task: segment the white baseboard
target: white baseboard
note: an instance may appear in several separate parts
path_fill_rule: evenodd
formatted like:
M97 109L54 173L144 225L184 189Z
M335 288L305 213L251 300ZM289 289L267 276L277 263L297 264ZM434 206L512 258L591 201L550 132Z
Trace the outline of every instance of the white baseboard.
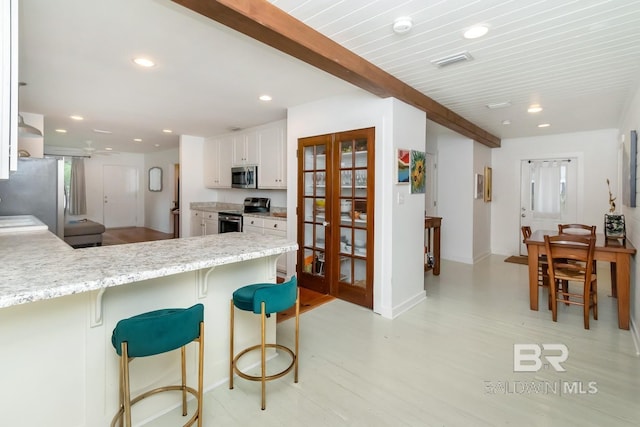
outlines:
M636 356L640 356L640 334L638 328L633 319L632 317L630 320L630 330L634 344L636 351Z

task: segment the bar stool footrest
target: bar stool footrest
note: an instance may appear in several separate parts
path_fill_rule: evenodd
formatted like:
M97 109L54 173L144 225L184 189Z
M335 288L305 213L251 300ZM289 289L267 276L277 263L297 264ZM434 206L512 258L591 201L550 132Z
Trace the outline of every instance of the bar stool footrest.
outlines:
M196 400L199 406L198 392L194 388L187 386L174 385L170 386L165 386L146 391L132 399L130 405L132 406L146 398L163 392L174 391L178 391L182 392L183 390L191 394ZM114 417L110 427L114 427L124 414L124 407L121 406L119 410ZM183 427L188 427L192 425L197 421L198 411L193 415ZM182 414L185 416L188 414Z
M265 344L265 348L272 348L279 349L287 353L291 356L291 362L289 366L278 372L264 377L266 382L275 379L280 378L290 372L295 365L296 357L295 353L289 348L280 344ZM233 366L234 372L242 378L252 381L262 381L262 376L255 376L244 373L238 368L237 363L241 357L253 351L262 349L260 344L259 344L247 348L236 355L233 360ZM298 383L297 378L295 378L295 382Z

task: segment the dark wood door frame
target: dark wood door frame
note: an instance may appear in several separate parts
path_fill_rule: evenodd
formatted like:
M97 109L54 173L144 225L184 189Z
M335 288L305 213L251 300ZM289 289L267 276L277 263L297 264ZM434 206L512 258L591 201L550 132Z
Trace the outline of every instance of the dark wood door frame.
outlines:
M172 0L181 5L320 69L382 98L393 97L409 104L427 113L429 119L491 148L500 147L502 140L481 128L427 96L333 41L265 0Z

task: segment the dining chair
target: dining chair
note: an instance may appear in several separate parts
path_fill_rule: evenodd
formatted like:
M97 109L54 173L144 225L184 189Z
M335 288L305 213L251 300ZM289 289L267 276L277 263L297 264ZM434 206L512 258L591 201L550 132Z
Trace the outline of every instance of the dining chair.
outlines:
M548 263L546 255L542 255L538 257L538 286L549 289ZM530 226L522 226L521 229L523 240L524 244L528 238L530 238L532 231ZM548 294L548 308L551 309L551 296L549 291Z
M593 310L594 321L598 319L597 304L597 276L592 268L595 249L595 238L590 235L561 234L554 236L544 235L549 270L552 318L555 323L557 321L558 301L563 302L567 305L578 305L583 307L584 328L589 329L590 310ZM569 282L578 282L581 286L581 291L572 292L569 286Z
M559 234L567 233L588 234L595 238L596 234L596 225L574 224L558 224L558 230ZM594 258L592 265L593 270L592 273L596 275L597 269L597 262Z

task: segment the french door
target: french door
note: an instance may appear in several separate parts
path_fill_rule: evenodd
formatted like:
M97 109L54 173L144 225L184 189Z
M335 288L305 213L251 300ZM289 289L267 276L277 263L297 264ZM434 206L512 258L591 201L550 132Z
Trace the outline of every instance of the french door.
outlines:
M298 189L298 235L300 250L298 254L298 278L301 286L371 308L373 307L373 263L374 237L373 233L374 209L374 128L363 129L299 139L298 146L299 172Z

